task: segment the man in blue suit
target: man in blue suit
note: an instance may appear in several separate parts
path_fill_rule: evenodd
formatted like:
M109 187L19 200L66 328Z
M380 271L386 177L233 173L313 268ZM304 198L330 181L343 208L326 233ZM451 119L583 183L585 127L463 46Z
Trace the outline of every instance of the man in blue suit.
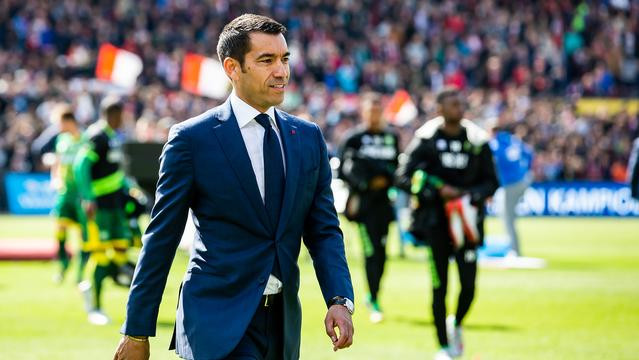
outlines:
M331 175L325 142L317 125L275 109L283 100L285 88L289 79L288 50L284 35L286 28L268 17L246 14L227 24L220 35L217 52L234 89L228 100L222 105L173 127L163 151L155 204L131 288L127 308L127 318L122 328L123 336L114 359L149 359L148 336L154 336L159 306L169 270L190 208L196 228L194 247L179 297L174 342L177 354L184 359L299 359L301 310L298 298L299 274L297 263L302 238L312 257L315 270L328 310L325 321L326 330L335 351L352 345L353 290L330 186Z

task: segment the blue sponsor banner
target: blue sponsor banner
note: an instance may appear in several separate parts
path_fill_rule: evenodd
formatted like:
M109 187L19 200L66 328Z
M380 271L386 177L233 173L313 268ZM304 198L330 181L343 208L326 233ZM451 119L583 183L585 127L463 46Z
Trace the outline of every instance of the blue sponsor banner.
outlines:
M545 183L535 183L527 190L520 200L516 210L520 216L594 216L629 217L639 216L639 201L632 199L630 188L625 184L610 182L549 182ZM488 206L488 213L494 215L501 212L503 190L499 189L492 201Z
M5 185L8 202L9 212L13 214L28 215L49 214L55 203L56 197L56 191L50 187L50 175L47 173L8 173L5 178Z

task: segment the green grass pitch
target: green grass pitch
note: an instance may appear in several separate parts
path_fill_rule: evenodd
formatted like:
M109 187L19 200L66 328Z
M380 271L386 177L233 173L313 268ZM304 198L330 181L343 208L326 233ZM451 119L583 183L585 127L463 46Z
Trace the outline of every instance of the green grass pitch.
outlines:
M548 260L548 267L541 270L514 270L480 269L476 300L465 324L466 353L463 359L639 359L639 219L531 219L521 219L519 226L524 254ZM437 348L430 310L430 283L423 249L408 249L407 259L397 257L397 237L390 238L389 250L390 256L382 286L381 302L387 319L381 324L371 325L363 301L366 291L359 241L352 225L344 223L348 258L356 291L355 340L351 349L334 353L323 328L325 309L308 255L304 252L300 257L302 279L300 296L304 310L301 359L430 359ZM50 281L57 265L52 262L0 262L0 359L110 359L120 337L119 328L123 320L127 291L108 282L106 286L105 310L112 318L112 324L102 328L87 324L80 297L70 276L61 286ZM188 258L184 253L179 253L171 271L158 321L158 336L151 340L152 359L175 359L176 355L166 350L172 331L177 292ZM53 224L48 217L0 217L0 239L50 238ZM501 223L491 218L488 223L488 233L501 233ZM449 286L449 294L458 292L458 283L454 280ZM448 295L449 313L456 302L456 296ZM451 278L456 279L456 269L451 266Z

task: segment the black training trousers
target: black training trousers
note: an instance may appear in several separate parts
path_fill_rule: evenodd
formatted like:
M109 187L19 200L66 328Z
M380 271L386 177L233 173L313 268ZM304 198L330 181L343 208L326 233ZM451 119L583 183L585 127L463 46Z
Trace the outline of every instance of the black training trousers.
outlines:
M429 246L429 255L430 268L432 279L433 296L432 305L433 315L439 343L443 347L448 345L448 341L446 331L446 297L448 281L448 269L449 259L453 256L457 264L461 286L461 290L459 294L456 315L456 323L460 325L468 311L474 298L475 290L475 283L477 271L477 255L476 246L472 244L466 244L456 251L453 249L452 242L447 227L441 227L433 230L431 239L428 239Z
M383 275L386 259L386 242L389 225L388 217L375 216L372 212L358 223L359 231L362 242L362 246L365 258L365 267L368 285L372 301L376 301L379 293L381 279Z

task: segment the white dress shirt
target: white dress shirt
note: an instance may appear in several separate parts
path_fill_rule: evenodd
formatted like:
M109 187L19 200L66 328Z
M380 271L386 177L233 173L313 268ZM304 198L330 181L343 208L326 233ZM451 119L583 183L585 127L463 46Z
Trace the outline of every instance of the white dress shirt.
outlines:
M264 165L263 146L263 142L265 130L254 118L262 113L245 102L236 95L234 90L230 96L230 100L232 109L239 126L243 140L247 150L256 179L260 194L264 203L265 197ZM270 295L279 293L282 289L282 282L271 274L269 277L267 285L264 291L264 295ZM284 169L286 174L286 167L280 132L275 121L275 112L274 107L270 107L265 113L269 116L271 125L278 137L282 153L282 157L284 164Z

